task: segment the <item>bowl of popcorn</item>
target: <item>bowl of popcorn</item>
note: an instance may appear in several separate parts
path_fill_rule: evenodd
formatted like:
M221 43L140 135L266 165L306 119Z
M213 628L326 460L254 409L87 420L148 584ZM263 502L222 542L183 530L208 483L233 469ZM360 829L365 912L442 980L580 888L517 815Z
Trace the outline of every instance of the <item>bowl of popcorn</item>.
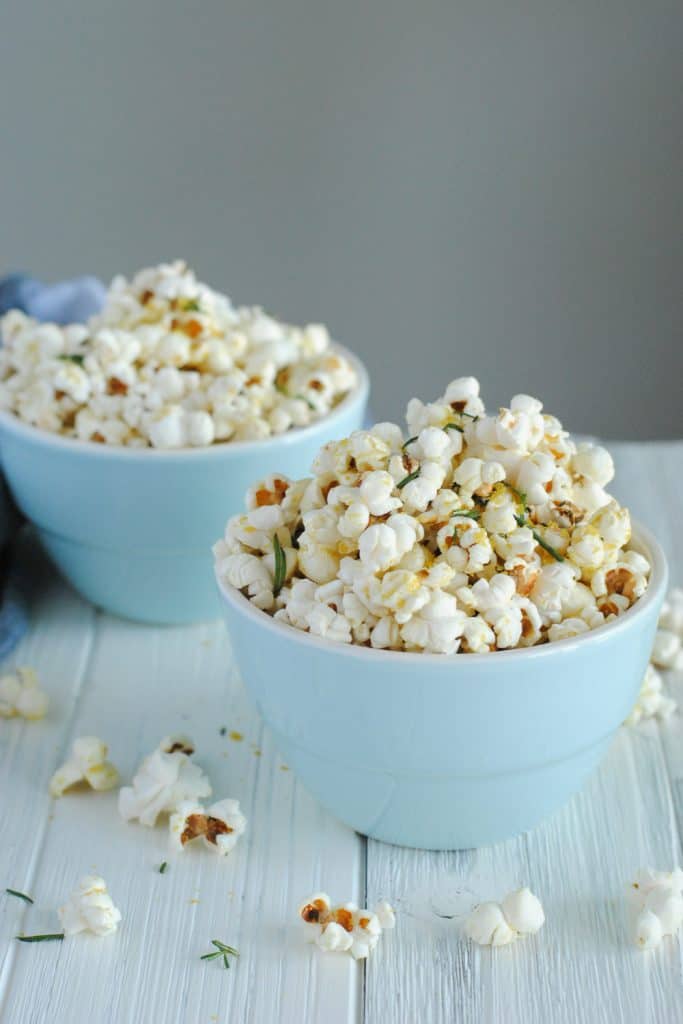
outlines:
M528 829L574 794L599 761L634 704L647 665L668 574L660 545L605 490L615 472L610 454L601 446L575 443L556 418L543 413L541 402L522 394L497 413L486 414L475 378L452 380L441 400L427 404L412 398L407 408L407 432L387 422L323 446L312 463L312 476L299 481L273 473L248 489L245 513L232 517L213 552L224 612L241 674L287 762L316 797L339 818L363 834L398 844L436 850L483 846Z
M222 528L226 507L238 511L248 484L276 464L295 476L305 469L321 444L361 426L369 389L366 371L356 357L331 341L324 326L294 327L277 321L259 308L237 308L223 295L200 282L182 262L142 270L130 280L114 278L101 311L86 323L62 326L37 322L14 309L0 320L0 447L6 479L19 507L34 524L48 553L77 590L98 606L139 621L179 623L216 617L220 611L211 570L211 545Z

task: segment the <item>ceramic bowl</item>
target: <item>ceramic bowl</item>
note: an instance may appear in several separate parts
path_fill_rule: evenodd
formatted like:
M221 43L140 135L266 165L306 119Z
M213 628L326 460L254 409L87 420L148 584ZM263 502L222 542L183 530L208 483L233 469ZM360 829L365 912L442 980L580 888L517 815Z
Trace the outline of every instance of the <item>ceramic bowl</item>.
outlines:
M172 451L118 447L78 441L29 426L10 413L0 411L0 450L5 477L20 509L34 523L51 558L74 587L91 602L115 614L143 622L183 623L219 617L220 608L212 575L211 545L222 532L227 514L243 511L246 488L277 466L280 473L295 477L305 476L322 443L345 436L362 425L369 391L368 374L354 354L336 346L355 366L359 385L328 415L313 424L266 440L229 442L204 448Z
M287 763L316 798L339 819L367 836L397 844L426 849L462 849L490 844L529 829L565 802L597 766L634 703L648 662L667 581L666 563L660 547L647 529L635 526L632 544L651 559L652 573L647 593L621 617L579 637L524 649L450 656L377 650L327 641L280 623L251 604L239 591L218 581L225 617L239 671Z

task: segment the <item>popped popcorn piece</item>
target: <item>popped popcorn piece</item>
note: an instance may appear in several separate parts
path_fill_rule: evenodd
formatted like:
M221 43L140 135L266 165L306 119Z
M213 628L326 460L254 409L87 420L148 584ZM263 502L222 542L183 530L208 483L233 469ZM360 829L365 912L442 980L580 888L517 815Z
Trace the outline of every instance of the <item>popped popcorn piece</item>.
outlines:
M207 777L199 766L192 761L190 756L194 751L192 743L184 736L171 736L164 739L156 750L143 759L130 787L122 787L119 793L119 812L126 822L137 818L141 824L153 827L160 814L173 812L183 801L198 801L211 795L211 786Z
M181 801L169 819L169 830L172 849L183 850L186 844L200 837L206 846L221 855L225 855L233 849L246 828L246 819L240 810L239 801L232 799L224 799L213 804L206 809L201 804L194 801Z
M545 916L541 902L527 887L507 894L500 905L494 901L477 904L465 922L465 933L478 944L497 946L507 944L524 935L536 934L545 922Z
M628 888L629 901L637 914L634 929L635 942L642 950L657 947L665 935L675 935L683 922L683 871L677 868L671 873L648 869L639 869L634 880Z
M667 669L673 668L677 670L683 668L682 643L681 638L674 632L664 629L658 629L655 636L651 659L656 666Z
M537 933L545 922L544 910L540 901L526 886L516 891L510 893L502 900L501 907L506 920L511 927L518 933L524 935Z
M652 664L648 664L646 671L636 703L625 722L626 725L634 726L645 720L655 717L666 719L676 710L676 702L664 694L662 677Z
M95 791L106 791L118 786L119 774L114 765L107 760L108 746L100 739L94 736L78 737L72 745L71 755L67 760L53 775L49 783L49 791L51 796L58 798L68 789L80 782L85 781Z
M494 902L484 902L476 906L468 917L464 926L466 935L479 945L489 945L496 946L505 945L514 941L518 937L506 920L500 905Z
M214 551L218 576L283 623L335 641L381 649L444 654L478 653L524 647L578 637L627 611L646 591L650 569L647 559L630 547L630 514L605 491L615 471L610 455L597 445L577 445L537 399L520 393L494 415L486 415L476 379L458 377L432 404L410 399L406 415L410 436L405 440L399 426L385 423L324 445L313 460L312 478L294 481L273 477L254 485L247 494L247 513L232 517ZM284 586L273 594L275 540L286 555ZM677 633L667 650L660 636L658 653L675 665L680 642Z
M49 702L47 694L42 690L37 674L33 669L27 667L17 668L14 674L8 674L0 677L0 717L10 717L19 716L32 721L42 719L46 715Z
M0 320L0 340L4 354L0 371L0 405L32 425L70 437L107 444L168 449L209 446L216 442L266 438L312 422L328 414L357 383L354 366L332 346L326 329L319 324L297 327L278 322L258 308L234 308L227 297L200 282L182 261L141 270L129 281L119 276L111 282L102 311L83 325L42 324L14 309Z
M365 959L376 946L384 929L392 929L395 925L395 913L390 904L384 900L378 904L374 912L359 908L354 902L333 907L327 893L316 893L299 908L299 915L304 923L305 940L315 943L321 950L329 952L349 952L355 960Z
M82 878L64 906L57 910L65 935L70 936L85 931L89 931L98 936L106 936L116 931L121 919L121 914L112 901L105 882L101 877L89 875Z
M675 587L670 590L662 606L659 620L659 624L661 628L677 635L683 638L683 588Z

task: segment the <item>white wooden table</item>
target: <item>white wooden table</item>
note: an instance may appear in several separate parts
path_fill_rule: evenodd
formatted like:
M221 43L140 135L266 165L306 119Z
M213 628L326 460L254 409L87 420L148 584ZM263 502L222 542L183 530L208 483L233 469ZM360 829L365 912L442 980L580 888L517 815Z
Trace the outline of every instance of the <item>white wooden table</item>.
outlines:
M459 1021L498 1024L683 1021L682 961L679 940L667 940L656 953L642 954L629 943L622 894L624 884L641 864L668 869L680 862L683 813L683 717L620 732L605 762L580 795L533 832L479 852L421 853L367 841L331 818L294 779L245 697L221 623L174 629L138 626L103 615L81 601L39 557L34 571L33 629L11 661L36 666L52 698L46 722L0 721L0 883L33 894L35 906L0 896L0 1019L7 1024L207 1024L211 1022L415 1024ZM46 782L76 736L93 733L105 739L125 780L164 734L188 731L218 795L238 797L248 818L248 833L227 860L193 848L174 859L168 855L166 830L127 825L118 817L115 794L74 793L52 802ZM683 442L614 445L618 469L615 493L655 529L668 554L673 580L683 581L683 552L677 540L683 527ZM320 887L340 901L390 899L399 909L397 929L383 937L367 965L303 944L296 915L297 903ZM460 934L461 917L480 898L495 898L525 883L543 898L548 923L538 936L499 950L473 948ZM102 873L124 918L118 934L106 939L78 937L59 943L20 945L13 935L57 930L55 911L82 873ZM239 947L241 958L230 970L199 960L214 937ZM683 703L683 677L669 678L669 690ZM220 735L222 726L244 739Z

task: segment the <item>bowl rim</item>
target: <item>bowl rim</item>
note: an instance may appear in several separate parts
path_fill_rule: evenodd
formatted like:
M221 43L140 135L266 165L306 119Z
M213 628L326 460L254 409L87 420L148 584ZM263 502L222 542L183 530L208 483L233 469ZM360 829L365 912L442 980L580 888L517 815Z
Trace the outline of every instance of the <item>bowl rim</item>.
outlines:
M652 566L648 586L644 594L625 612L613 620L578 636L528 647L492 651L481 653L459 653L448 655L426 652L413 652L385 650L327 640L276 620L266 612L258 608L238 590L221 580L214 563L214 574L223 601L234 608L238 613L269 631L290 639L294 643L341 657L359 658L370 662L383 660L414 667L426 664L446 666L457 664L463 667L474 664L490 665L492 659L536 659L569 652L578 646L583 647L592 642L596 643L630 628L638 617L644 615L651 605L663 598L668 580L667 562L662 548L650 530L636 521L632 521L632 534L630 546L648 556Z
M100 457L132 461L143 459L203 459L219 458L229 452L237 454L248 454L263 450L268 444L272 447L284 447L315 438L322 428L333 427L353 406L366 404L370 391L370 380L367 368L355 353L336 342L332 342L329 349L339 353L349 360L357 375L357 383L330 412L304 427L295 427L280 434L261 439L219 442L205 447L164 449L149 447L134 448L123 445L110 445L68 437L24 422L14 412L0 408L0 426L31 441L41 443L48 447L96 455Z

